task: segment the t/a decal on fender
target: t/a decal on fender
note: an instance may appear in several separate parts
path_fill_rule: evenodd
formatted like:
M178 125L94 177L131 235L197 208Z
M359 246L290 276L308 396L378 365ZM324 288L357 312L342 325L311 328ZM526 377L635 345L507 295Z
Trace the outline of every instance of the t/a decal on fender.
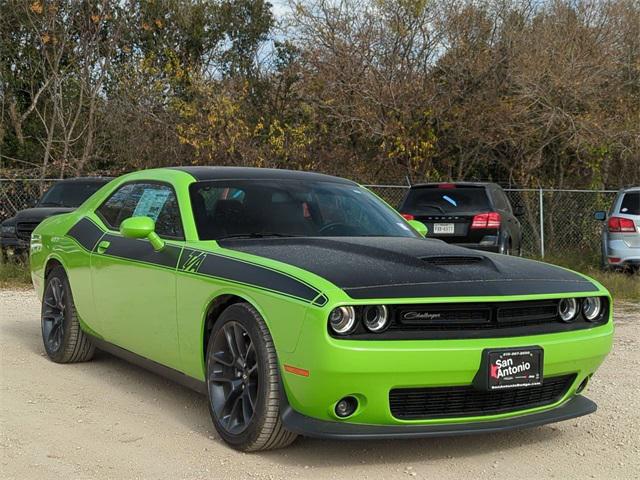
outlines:
M245 284L311 302L321 294L317 289L295 278L263 266L222 255L184 248L178 269L186 272Z

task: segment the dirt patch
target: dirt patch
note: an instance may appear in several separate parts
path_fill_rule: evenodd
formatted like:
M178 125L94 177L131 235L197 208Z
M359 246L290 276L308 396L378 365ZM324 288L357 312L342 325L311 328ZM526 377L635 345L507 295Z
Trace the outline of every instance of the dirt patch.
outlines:
M591 416L528 430L481 436L403 441L342 442L301 439L285 450L245 455L228 448L217 436L211 424L204 397L104 353L89 363L58 366L45 357L40 337L39 304L32 291L0 290L0 476L4 479L69 478L126 479L173 479L386 478L452 479L467 478L576 478L638 478L640 472L640 404L638 390L640 383L640 304L619 304L616 311L615 349L590 384L587 395L598 403L600 409Z

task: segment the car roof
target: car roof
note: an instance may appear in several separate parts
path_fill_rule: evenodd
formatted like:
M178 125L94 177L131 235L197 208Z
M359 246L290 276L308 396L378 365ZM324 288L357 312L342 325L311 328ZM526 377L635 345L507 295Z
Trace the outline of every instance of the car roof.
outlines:
M624 193L635 192L640 191L640 186L632 186L634 187L629 187L623 188L619 190L620 193Z
M279 179L298 180L309 180L324 181L354 185L357 183L343 178L324 174L293 170L266 168L244 167L202 166L183 166L181 167L171 167L171 169L178 170L188 173L199 181L229 179L250 179L273 180Z
M457 188L462 187L481 187L494 186L499 187L499 185L495 183L491 182L477 182L464 181L460 182L432 182L415 184L411 185L411 188L432 188L437 187L441 185L452 185Z

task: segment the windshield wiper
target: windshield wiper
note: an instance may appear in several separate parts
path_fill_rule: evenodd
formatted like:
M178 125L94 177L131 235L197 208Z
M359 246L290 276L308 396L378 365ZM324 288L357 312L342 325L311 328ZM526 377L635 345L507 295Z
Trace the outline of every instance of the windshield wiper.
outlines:
M288 234L279 233L275 232L253 232L249 233L245 233L228 235L218 238L217 240L231 239L236 238L256 238L279 237L285 238L288 237L300 237L300 235Z

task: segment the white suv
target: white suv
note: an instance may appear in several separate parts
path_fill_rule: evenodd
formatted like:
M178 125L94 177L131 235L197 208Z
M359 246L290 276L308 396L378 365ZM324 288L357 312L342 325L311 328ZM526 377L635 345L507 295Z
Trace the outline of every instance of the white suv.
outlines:
M595 212L595 218L602 221L606 220L606 224L602 234L602 263L604 268L631 268L637 271L640 269L640 186L620 190L617 195L609 212L601 211Z

